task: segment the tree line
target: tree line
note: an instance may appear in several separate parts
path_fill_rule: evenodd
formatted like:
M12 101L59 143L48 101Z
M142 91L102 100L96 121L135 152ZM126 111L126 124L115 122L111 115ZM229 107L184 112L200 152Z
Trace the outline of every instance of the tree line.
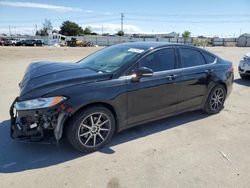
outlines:
M76 23L71 21L64 21L60 27L60 30L53 30L53 28L52 24L50 20L45 19L45 23L44 21L43 26L40 30L36 31L36 36L47 36L49 35L49 31L52 31L52 33L58 33L67 36L74 36L93 35L97 35L97 33L93 32L91 28L91 27L88 26L85 28L84 29ZM182 36L185 40L189 38L191 36L191 32L187 31L182 32ZM116 35L121 36L125 35L123 31L118 31L116 34Z
M48 36L50 31L53 33L58 33L67 36L74 36L91 35L97 35L97 33L93 32L91 28L91 27L88 26L85 28L84 29L76 23L71 21L64 21L60 27L60 30L53 30L53 28L52 24L50 20L45 19L43 26L40 30L36 31L36 36ZM124 32L122 31L118 31L117 35L122 36L124 35Z

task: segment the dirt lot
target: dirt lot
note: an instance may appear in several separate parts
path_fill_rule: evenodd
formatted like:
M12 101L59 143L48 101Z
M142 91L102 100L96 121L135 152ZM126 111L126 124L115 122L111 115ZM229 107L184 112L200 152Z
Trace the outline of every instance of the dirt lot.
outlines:
M250 52L250 48L233 48L227 47L209 48L209 50L221 56L234 62L235 72L235 82L233 92L225 104L225 108L220 114L209 116L199 111L188 113L149 124L133 128L116 135L110 144L98 152L83 155L76 152L70 148L65 141L58 147L47 142L41 143L20 143L13 141L9 138L8 115L8 110L12 101L18 94L18 83L21 79L25 69L30 62L47 60L54 61L75 61L98 49L96 48L83 48L13 47L0 47L0 122L0 187L107 187L111 188L118 187L249 187L250 183L250 110L250 80L245 81L240 79L237 70L237 65L240 59L246 52Z

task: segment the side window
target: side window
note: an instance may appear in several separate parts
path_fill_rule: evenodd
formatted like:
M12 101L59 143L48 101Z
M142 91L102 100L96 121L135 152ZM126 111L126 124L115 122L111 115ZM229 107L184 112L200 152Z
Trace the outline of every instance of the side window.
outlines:
M190 67L200 65L206 64L205 60L201 53L199 51L185 48L180 48L179 51L180 51L181 61L182 67Z
M203 54L205 58L207 63L209 64L214 62L215 61L215 57L205 52L203 52Z
M138 64L136 64L134 65L127 70L126 75L130 75L134 73L134 71L138 69Z
M146 67L151 69L155 72L161 71L170 70L175 68L175 57L174 48L165 48L167 49L162 49L154 52L143 58L139 63L139 67Z

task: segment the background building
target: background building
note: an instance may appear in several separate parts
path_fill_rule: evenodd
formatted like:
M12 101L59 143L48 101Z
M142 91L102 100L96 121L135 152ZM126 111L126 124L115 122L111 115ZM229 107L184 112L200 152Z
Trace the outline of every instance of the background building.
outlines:
M242 47L250 47L250 34L245 34L241 35L238 39L237 46Z

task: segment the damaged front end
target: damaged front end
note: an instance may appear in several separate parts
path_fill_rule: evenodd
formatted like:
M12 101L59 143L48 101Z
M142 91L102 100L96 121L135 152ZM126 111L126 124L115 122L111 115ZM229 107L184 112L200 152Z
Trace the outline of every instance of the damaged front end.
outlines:
M26 109L28 108L18 106L19 103L18 98L16 98L10 108L11 125L10 130L10 134L11 138L16 139L27 139L31 141L39 141L45 138L45 137L54 136L57 142L59 141L62 136L63 126L65 121L69 115L72 110L72 108L64 105L63 102L65 101L60 101L56 104L50 104L49 107L44 108Z

